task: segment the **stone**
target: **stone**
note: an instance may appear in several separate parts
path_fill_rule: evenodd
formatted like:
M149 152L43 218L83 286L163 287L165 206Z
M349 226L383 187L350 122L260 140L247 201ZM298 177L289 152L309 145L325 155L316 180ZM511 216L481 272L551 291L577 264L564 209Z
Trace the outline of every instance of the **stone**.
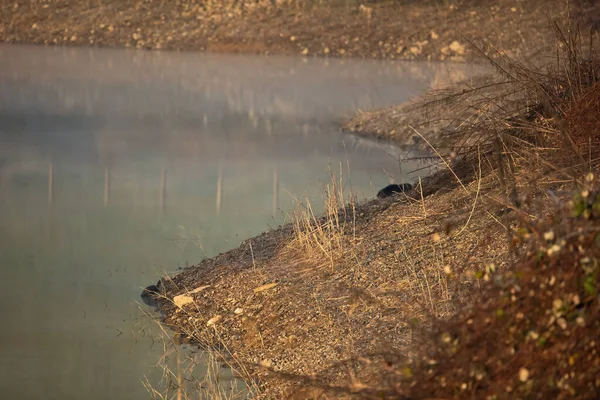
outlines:
M411 54L415 55L416 56L420 55L422 52L422 51L419 47L415 46L411 46L409 50Z
M458 55L464 55L465 53L465 48L461 43L457 41L454 41L450 44L449 49Z
M195 290L190 291L190 294L198 293L210 287L212 285L205 285L194 289Z
M266 284L256 288L254 290L255 293L261 292L275 287L279 284L277 283L269 283L271 284Z
M207 321L207 326L212 326L218 323L222 318L220 315L217 315Z
M193 298L191 296L185 295L178 295L173 298L174 303L177 307L182 308L183 306L194 302Z
M391 184L382 189L377 193L377 197L380 198L384 198L392 196L403 192L407 192L411 190L412 190L412 185L408 183L405 183L401 184Z

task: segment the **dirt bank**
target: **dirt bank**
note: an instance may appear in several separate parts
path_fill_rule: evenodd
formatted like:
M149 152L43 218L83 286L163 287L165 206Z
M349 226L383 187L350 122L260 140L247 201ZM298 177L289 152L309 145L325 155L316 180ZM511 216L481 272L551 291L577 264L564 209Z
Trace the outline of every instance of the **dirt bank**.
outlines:
M4 1L0 6L0 41L7 43L26 43L60 45L126 47L148 49L193 50L220 52L242 52L262 54L288 54L411 60L447 60L462 61L473 57L473 50L465 38L469 38L480 44L488 43L512 55L531 55L553 43L548 19L563 16L566 12L565 2L559 0L543 1L497 0L491 1L459 0L433 1L339 1L317 2L305 0L286 1L242 0L235 1L195 0L164 1L158 0L43 0L39 1ZM588 20L592 3L584 0L582 9L573 9Z

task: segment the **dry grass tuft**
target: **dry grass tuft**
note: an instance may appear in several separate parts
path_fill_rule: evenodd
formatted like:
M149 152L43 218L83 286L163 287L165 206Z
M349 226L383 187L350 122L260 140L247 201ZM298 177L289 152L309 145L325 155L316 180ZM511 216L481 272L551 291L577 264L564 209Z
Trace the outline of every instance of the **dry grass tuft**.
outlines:
M579 151L584 154L588 153L590 158L598 158L600 147L600 117L600 83L596 83L589 88L583 91L579 99L571 104L566 116L567 131L572 138Z
M324 211L322 215L317 216L314 211L310 199L306 199L304 204L299 202L296 208L292 213L292 223L294 230L294 236L288 245L288 250L292 253L290 257L300 257L305 260L310 260L311 264L319 268L326 266L333 268L351 246L346 237L349 230L353 229L355 218L355 197L350 193L350 202L346 203L344 195L343 166L341 163L339 177L337 179L330 166L330 183L324 187Z

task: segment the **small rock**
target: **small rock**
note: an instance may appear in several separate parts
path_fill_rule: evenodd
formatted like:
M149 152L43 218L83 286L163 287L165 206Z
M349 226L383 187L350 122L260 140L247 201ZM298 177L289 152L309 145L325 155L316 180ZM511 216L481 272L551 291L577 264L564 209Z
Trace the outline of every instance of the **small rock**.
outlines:
M303 55L307 55L309 52L308 48L304 48L302 52L300 53Z
M243 313L245 311L241 308L237 308L234 310L234 314L239 315Z
M222 318L220 315L216 315L216 316L207 321L207 326L212 326L219 322Z
M70 41L73 42L77 40L77 36L76 35L73 35L70 37Z
M431 31L430 36L432 40L436 40L440 37L439 36L435 31Z
M190 291L190 293L198 293L210 287L212 285L203 285L205 286L201 286Z
M422 52L422 51L419 47L415 46L411 46L409 50L411 54L415 55L416 56L420 55Z
M519 380L522 382L526 382L529 378L529 373L528 369L524 368L521 368L519 371Z
M185 295L178 295L173 298L173 301L176 306L180 308L187 304L193 303L194 301L192 297Z
M295 36L291 36L290 39L290 41L294 42L296 39L296 37Z
M275 287L279 284L277 283L269 283L271 284L266 284L256 288L254 290L255 293L261 292Z
M461 43L457 41L454 41L450 44L449 49L458 55L464 55L465 53L465 48Z

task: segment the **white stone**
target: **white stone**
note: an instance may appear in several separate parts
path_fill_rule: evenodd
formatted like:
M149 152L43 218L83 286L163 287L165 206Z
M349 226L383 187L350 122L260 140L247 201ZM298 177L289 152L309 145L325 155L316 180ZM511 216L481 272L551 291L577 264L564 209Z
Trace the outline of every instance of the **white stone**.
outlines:
M449 48L455 53L459 55L461 55L465 54L465 48L461 43L457 41L453 41L450 45Z
M187 295L178 295L173 298L174 303L177 307L182 308L183 306L194 302L193 298Z
M216 316L207 321L207 326L212 326L219 322L222 318L220 315L216 315Z

